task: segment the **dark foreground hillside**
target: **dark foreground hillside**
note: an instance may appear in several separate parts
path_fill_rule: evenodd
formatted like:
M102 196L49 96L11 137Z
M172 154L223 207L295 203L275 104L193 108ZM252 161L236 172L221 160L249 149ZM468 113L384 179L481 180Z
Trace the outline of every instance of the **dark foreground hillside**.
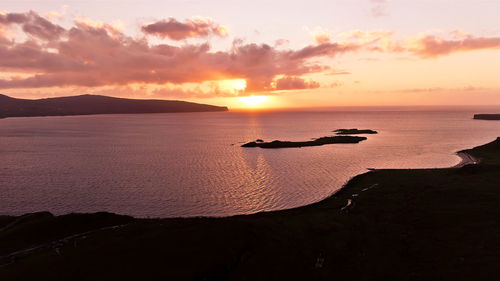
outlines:
M415 170L378 170L355 177L341 192L317 204L290 210L223 218L160 219L156 220L136 219L104 213L92 214L77 214L55 217L46 212L19 217L2 217L0 223L0 280L437 280L500 280L500 139L467 152L482 159L481 163L460 168Z
M90 95L85 95L68 97L50 98L36 100L18 99L9 97L4 95L0 95L0 118L5 117L57 116L74 115L107 114L158 113L185 112L228 111L227 107L223 107L180 101L152 100L143 100L116 98L104 96Z

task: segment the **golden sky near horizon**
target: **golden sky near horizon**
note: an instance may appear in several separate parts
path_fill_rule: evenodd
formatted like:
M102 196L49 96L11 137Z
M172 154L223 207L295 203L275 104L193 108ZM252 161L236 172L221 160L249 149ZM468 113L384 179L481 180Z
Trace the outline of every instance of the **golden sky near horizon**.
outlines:
M500 81L498 71L500 63L500 34L496 11L500 11L500 1L390 1L386 0L322 1L255 1L251 3L240 1L115 1L40 1L6 0L0 8L0 93L21 98L38 98L86 94L95 94L145 99L174 99L222 105L235 109L250 109L379 105L483 105L500 104Z

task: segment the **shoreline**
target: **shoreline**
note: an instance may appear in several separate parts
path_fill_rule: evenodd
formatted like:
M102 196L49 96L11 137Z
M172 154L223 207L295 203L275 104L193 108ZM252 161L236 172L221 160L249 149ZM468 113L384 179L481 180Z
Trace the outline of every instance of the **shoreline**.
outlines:
M460 162L456 165L449 168L459 168L463 167L467 165L475 165L480 163L482 159L478 158L477 158L472 155L465 150L463 150L458 152L455 154L461 158L461 162Z
M61 117L77 117L84 116L82 117L91 116L99 116L122 115L138 115L161 114L167 114L188 113L186 114L193 113L212 113L231 112L228 110L222 110L220 111L189 111L167 112L150 112L128 113L101 113L79 114L71 114L49 115L42 115L20 116L0 116L0 120L3 119L8 119L31 118L40 118Z
M163 279L176 280L322 280L343 279L374 280L419 280L498 280L499 275L496 266L500 261L500 245L493 237L500 237L500 189L500 179L497 175L500 170L500 137L493 142L460 152L465 163L476 164L457 167L426 169L381 169L357 175L330 196L318 202L295 208L218 218L208 217L152 219L139 219L107 213L56 215L45 213L24 217L0 217L0 280L6 280L72 280L83 272L81 280L125 280Z
M439 168L415 168L403 169L411 171L414 170L439 169L448 169L461 168L468 165L476 165L480 163L481 159L474 156L467 152L475 148L467 149L457 151L455 154L461 158L461 161L457 164L449 167ZM378 171L388 170L392 170L396 171L402 169L387 169L367 168L368 171L363 173L358 174L352 177L344 184L337 190L336 190L328 196L321 200L306 205L288 209L280 210L275 211L283 211L302 208L307 207L311 205L317 204L334 196L344 191L355 178L364 176L371 173ZM362 192L373 188L377 186L377 184L375 184L360 191ZM272 210L268 212L273 212ZM252 215L251 213L247 215Z
M349 184L353 180L358 177L360 177L373 172L384 170L400 170L392 168L387 169L367 168L368 171L354 175L347 180L339 189L335 190L321 200L300 206L282 209L260 211L253 213L246 213L223 216L188 216L166 217L138 217L127 214L106 211L90 212L73 212L54 216L62 216L74 214L84 214L107 213L123 216L133 217L134 219L145 220L181 219L202 218L229 218L239 216L250 216L263 213L279 212L304 208L320 203L342 192ZM459 156L462 160L457 164L449 167L439 168L409 168L404 170L440 169L445 169L460 168L469 165L475 165L480 163L481 159L474 156L467 152L472 149L465 149L456 152L455 155ZM0 214L0 217L20 217L32 214L42 213L46 212L50 213L50 211L38 211L16 215Z
M165 220L188 219L220 219L237 217L242 216L251 216L261 214L270 214L276 212L284 212L298 210L313 207L329 200L329 199L346 192L352 182L356 181L356 179L378 171L390 170L395 171L401 170L392 168L386 169L367 168L368 171L355 175L350 178L338 189L334 191L329 195L318 201L300 206L282 209L263 211L259 211L254 213L227 215L229 216L189 216L167 217L137 217L126 214L104 211L75 213L75 212L58 215L52 215L56 217L61 216L73 215L90 214L107 213L115 215L131 217L137 220ZM414 168L404 169L402 170L410 171L414 170L449 169L461 168L468 165L476 165L480 163L481 159L470 154L469 151L473 149L466 149L458 151L454 153L462 159L458 164L449 167L439 168ZM14 217L18 218L40 213L48 213L53 214L48 211L40 211L36 212L26 213L19 215L4 215L0 214L0 217ZM360 191L362 192L377 186L379 184L376 184ZM343 209L348 206L345 206L340 209ZM0 231L2 230L0 226Z

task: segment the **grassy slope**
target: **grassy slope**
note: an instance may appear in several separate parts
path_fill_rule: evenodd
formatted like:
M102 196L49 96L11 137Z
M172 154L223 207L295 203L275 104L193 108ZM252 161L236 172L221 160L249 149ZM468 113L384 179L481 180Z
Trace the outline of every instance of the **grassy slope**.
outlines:
M467 152L484 159L481 164L462 168L415 170L379 170L355 177L341 192L319 203L297 209L225 218L210 218L139 220L103 214L97 219L84 215L53 217L41 216L41 222L36 218L0 231L0 256L35 244L83 231L78 220L86 221L85 230L107 225L129 223L123 228L94 232L85 238L63 244L58 255L53 247L19 258L15 262L0 268L0 280L332 280L336 279L355 280L500 280L500 176L500 140ZM0 228L16 218L0 217ZM322 268L314 267L319 256L325 258ZM348 198L353 200L351 207L341 211ZM367 187L373 188L360 192Z

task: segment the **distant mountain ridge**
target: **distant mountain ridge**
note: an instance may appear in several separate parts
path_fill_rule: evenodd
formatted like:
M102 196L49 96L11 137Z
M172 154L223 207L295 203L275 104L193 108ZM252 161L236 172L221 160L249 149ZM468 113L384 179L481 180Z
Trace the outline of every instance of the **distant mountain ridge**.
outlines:
M25 99L19 99L0 94L0 118L13 117L57 116L80 115L105 114L128 114L151 113L197 112L205 112L228 111L228 107L193 103L192 102L165 100L145 100L118 98L105 96L93 95L85 95L65 97L49 98L33 100Z

